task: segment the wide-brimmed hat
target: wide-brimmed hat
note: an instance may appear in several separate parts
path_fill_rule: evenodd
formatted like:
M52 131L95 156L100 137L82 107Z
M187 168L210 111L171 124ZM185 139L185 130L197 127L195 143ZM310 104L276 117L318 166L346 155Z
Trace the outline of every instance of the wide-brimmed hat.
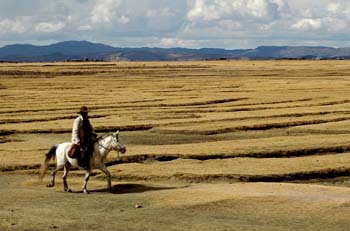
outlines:
M88 108L86 106L82 106L81 108L80 106L80 111L78 113L84 112L85 113L89 112Z

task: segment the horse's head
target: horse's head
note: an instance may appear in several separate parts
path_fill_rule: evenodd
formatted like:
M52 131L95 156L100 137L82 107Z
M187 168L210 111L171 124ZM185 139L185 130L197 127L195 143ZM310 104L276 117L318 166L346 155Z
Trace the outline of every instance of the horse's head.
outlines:
M119 130L116 132L112 133L112 141L113 139L112 145L113 149L117 151L122 153L122 154L126 152L126 148L122 142L120 141L119 134Z

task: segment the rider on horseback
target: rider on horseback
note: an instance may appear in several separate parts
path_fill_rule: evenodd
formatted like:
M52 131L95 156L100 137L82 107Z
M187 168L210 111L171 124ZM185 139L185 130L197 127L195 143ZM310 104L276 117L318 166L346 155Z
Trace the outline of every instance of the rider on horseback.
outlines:
M97 135L94 130L89 120L88 115L89 109L85 106L81 106L79 113L78 111L79 116L75 119L73 126L72 133L72 143L76 145L77 145L77 150L79 150L80 148L81 155L79 155L78 160L79 166L84 169L86 169L90 168L90 158L92 154L94 147L94 139L96 139Z

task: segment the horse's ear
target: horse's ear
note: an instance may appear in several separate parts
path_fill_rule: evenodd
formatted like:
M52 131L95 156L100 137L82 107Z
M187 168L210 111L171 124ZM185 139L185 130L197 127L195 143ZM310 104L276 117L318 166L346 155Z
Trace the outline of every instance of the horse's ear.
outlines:
M118 129L116 133L115 131L115 135L118 136L119 135L119 131Z

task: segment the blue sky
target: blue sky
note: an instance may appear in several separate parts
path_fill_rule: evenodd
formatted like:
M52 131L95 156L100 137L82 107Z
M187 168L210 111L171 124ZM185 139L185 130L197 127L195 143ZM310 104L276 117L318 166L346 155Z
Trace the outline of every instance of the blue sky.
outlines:
M0 0L0 46L16 43L30 43L38 45L44 45L67 40L86 40L94 42L98 42L120 47L183 47L192 48L211 47L231 49L244 48L254 48L261 45L306 45L319 46L350 47L350 1L346 0Z

